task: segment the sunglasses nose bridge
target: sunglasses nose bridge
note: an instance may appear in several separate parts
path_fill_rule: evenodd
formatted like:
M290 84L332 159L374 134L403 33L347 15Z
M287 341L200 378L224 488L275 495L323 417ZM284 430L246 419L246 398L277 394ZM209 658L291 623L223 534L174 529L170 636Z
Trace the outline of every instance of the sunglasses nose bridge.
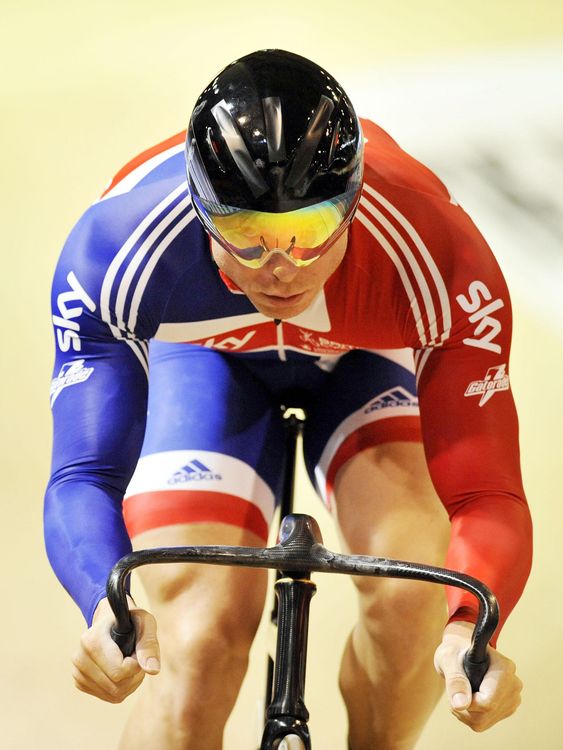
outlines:
M291 264L286 267L297 267L298 263L291 253L292 248L284 249L275 247L265 253L263 260L263 264L270 263L280 265L280 261L283 265L286 260L286 265Z
M295 235L291 238L289 246L285 249L280 246L279 240L277 236L273 247L269 248L263 235L260 235L260 244L264 252L262 257L262 261L261 265L263 265L269 261L274 255L282 255L291 261L292 265L297 266L298 264L293 255L293 250L295 245L296 239Z

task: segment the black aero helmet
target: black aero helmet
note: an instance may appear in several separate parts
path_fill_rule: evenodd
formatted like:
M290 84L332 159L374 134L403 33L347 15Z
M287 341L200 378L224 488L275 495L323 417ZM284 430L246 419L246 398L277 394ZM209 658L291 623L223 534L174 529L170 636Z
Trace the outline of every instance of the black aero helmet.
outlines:
M188 184L196 212L206 228L219 243L246 265L256 268L266 262L269 251L282 251L299 265L306 265L322 255L334 242L350 222L362 190L363 142L360 123L344 90L324 69L303 57L281 50L262 50L243 57L223 69L198 98L189 123L186 146Z

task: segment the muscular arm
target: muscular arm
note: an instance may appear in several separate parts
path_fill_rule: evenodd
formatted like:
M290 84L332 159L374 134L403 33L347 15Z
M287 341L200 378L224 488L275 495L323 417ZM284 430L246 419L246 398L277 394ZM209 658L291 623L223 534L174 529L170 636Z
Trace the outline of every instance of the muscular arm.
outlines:
M508 305L496 315L502 318L502 331L495 340L495 350L460 343L431 353L420 378L419 387L423 433L430 474L452 522L451 539L446 566L463 571L484 581L499 598L501 618L499 630L520 597L530 571L532 546L531 520L522 485L519 463L518 424L514 403L507 381L510 338L510 315ZM476 620L477 606L474 597L456 588L448 591L450 620ZM471 391L494 387L489 398L478 392L470 395L467 388L472 384ZM497 379L498 386L483 385ZM466 338L472 334L466 331L460 335Z
M45 498L45 538L48 557L60 581L78 604L90 625L97 602L104 596L104 582L112 565L131 549L121 511L122 498L140 451L144 431L146 392L146 375L125 342L114 341L104 345L90 344L73 361L85 360L80 368L93 368L87 380L62 388L53 405L54 431L53 467ZM56 376L64 364L59 356L55 371Z
M53 285L53 321L55 328L56 356L51 393L54 433L52 471L45 498L45 538L48 557L60 581L80 607L89 625L98 602L104 594L104 582L112 565L131 549L121 511L122 498L140 452L146 415L147 381L146 368L143 364L145 344L134 338L117 338L102 317L100 291L106 267L100 248L99 234L88 213L71 234L58 266Z

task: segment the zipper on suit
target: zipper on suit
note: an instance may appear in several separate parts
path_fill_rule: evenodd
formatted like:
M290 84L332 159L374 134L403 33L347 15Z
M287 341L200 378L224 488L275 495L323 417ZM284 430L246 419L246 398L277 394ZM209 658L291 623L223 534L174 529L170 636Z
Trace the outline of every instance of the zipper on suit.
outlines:
M277 344L278 354L281 361L287 361L287 358L284 345L283 330L283 324L281 320L275 320Z

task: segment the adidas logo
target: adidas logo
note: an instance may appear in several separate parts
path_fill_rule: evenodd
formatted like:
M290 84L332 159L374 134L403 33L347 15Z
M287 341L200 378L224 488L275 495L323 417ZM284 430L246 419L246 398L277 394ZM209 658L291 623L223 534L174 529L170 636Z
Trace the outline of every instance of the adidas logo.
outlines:
M198 481L221 480L223 476L215 473L198 460L192 460L177 471L168 479L168 484L175 484L193 481Z
M382 393L376 398L364 409L364 413L367 414L388 407L418 406L418 399L412 394L402 387L398 387Z

